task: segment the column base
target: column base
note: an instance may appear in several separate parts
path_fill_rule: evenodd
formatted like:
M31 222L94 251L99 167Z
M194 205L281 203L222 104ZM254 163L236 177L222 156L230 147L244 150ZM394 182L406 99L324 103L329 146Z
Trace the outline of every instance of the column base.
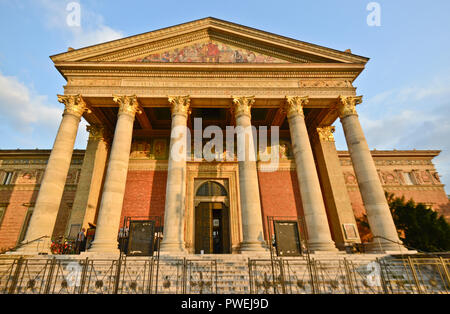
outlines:
M382 253L389 254L393 253L398 254L406 253L411 254L417 252L415 251L411 251L406 248L402 245L393 243L389 241L383 240L377 241L379 240L374 240L374 241L367 243L365 247L365 252L368 253Z
M165 242L163 241L160 246L160 254L174 253L181 254L186 254L187 252L185 248L185 244L184 243L176 242Z
M240 247L240 253L249 253L262 252L260 253L268 252L268 248L266 244L263 242L258 241L254 242L242 242L242 243Z
M52 254L51 249L51 243L50 239L46 238L42 238L44 239L37 240L30 243L26 243L21 246L21 247L14 251L6 252L6 254L11 255L50 255Z
M119 250L116 252L94 252L90 251L84 252L79 252L81 253L77 256L81 259L89 258L90 259L107 259L116 260L120 258L120 252Z
M117 242L113 243L109 242L97 242L94 240L93 244L92 242L92 247L86 252L89 253L102 253L116 255L116 254L120 254L120 250L118 248L118 244Z
M318 243L308 243L309 249L312 253L338 253L339 251L333 242L320 242Z

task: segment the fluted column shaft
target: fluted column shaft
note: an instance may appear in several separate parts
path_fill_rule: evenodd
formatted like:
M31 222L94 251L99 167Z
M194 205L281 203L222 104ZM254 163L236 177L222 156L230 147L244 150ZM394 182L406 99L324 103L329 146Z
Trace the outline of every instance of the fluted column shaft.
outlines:
M309 248L313 251L335 251L337 250L332 239L322 195L318 176L304 118L303 109L303 105L308 103L308 97L286 97L286 102L284 106L288 119L293 150L295 159L297 175L299 184L303 208L308 235Z
M87 109L85 103L80 95L72 95L66 96L58 95L58 101L65 105L63 116L47 165L42 181L31 220L27 232L26 237L23 243L37 239L44 236L50 237L24 246L19 250L22 252L35 252L39 246L39 251L50 252L50 242L60 205L72 157L73 150L80 120L82 115ZM43 241L45 245L40 245Z
M98 215L95 239L89 251L90 252L118 253L118 244L117 239L120 222L126 183L131 146L135 114L140 111L136 96L115 96L113 100L119 104L119 110L107 171Z
M245 145L243 151L245 151L244 158L239 158L238 162L239 176L240 201L242 221L243 241L241 247L241 252L252 252L265 251L266 249L263 232L262 217L258 178L256 160L250 157L254 152L254 142L253 135L251 131L251 107L254 102L254 97L237 97L233 99L233 109L236 121L236 128L242 127L240 131L244 132L243 142L239 142L239 133L238 136L238 151L240 145Z
M164 224L163 239L160 250L163 253L181 253L185 252L184 232L186 192L186 140L187 118L190 113L190 101L189 96L178 96L176 97L169 97L169 102L171 106L172 120L170 146L168 166L168 175L166 189L166 194Z
M374 242L372 249L378 250L380 244L383 251L397 251L404 248L396 244L392 243L391 241L400 243L396 228L380 181L377 172L376 168L356 112L356 105L362 102L362 96L356 97L343 97L341 96L338 101L338 110L356 177L367 215L370 228L374 236L380 236L392 240L378 239Z

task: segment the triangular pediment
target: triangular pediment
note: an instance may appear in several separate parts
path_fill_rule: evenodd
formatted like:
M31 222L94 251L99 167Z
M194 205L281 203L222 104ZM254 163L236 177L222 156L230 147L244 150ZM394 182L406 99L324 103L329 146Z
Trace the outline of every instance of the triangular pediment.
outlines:
M360 56L288 38L213 18L203 19L113 41L70 51L50 57L55 62L116 62L139 63L291 63L366 63L368 59Z
M150 62L179 63L288 63L289 61L256 51L243 48L227 44L213 40L208 40L186 45L182 45L173 49L156 51L126 60L126 61L141 62L145 63Z

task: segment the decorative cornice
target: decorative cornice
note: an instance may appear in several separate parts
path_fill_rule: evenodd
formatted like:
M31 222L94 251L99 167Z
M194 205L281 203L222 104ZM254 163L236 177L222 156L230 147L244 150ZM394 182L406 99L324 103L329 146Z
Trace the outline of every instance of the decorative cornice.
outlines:
M369 60L367 58L344 52L300 41L266 32L237 24L213 18L207 18L190 22L122 39L75 50L57 55L51 57L53 61L68 60L84 60L114 55L125 49L142 48L149 44L157 43L166 40L179 36L188 36L194 33L205 32L230 36L230 35L242 37L244 41L253 40L262 43L270 43L271 46L282 47L287 51L291 50L301 55L307 55L333 62L360 63L364 64Z
M90 113L90 110L88 109L86 104L80 94L76 95L57 95L58 99L59 102L64 104L65 106L64 114L68 114L73 115L79 118L86 112Z
M71 63L58 64L58 68L65 77L78 76L76 77L93 75L97 77L133 77L140 76L144 77L193 78L203 77L208 78L257 78L261 77L266 78L295 78L300 79L305 78L342 79L346 79L352 82L358 75L362 69L360 66L352 67L345 65L345 68L339 64L250 64L243 63L241 64L225 64L173 63L141 63L131 64L127 62L93 63ZM321 86L303 86L300 82L298 87L349 87L348 84L339 84L345 86L324 86L325 84L316 84Z
M324 126L326 127L321 127L317 128L317 130L319 137L320 141L329 142L335 142L333 133L335 132L335 127L333 126Z
M113 95L113 101L119 104L119 110L118 114L126 114L133 117L133 119L136 113L142 114L142 111L137 100L137 96L136 95L128 96L124 95L124 96Z
M438 184L434 185L382 185L383 189L387 191L440 191L444 190L444 185L442 184ZM348 185L347 183L347 190L350 191L359 191L359 189L358 185Z
M242 115L246 115L251 118L251 108L255 101L255 96L245 97L236 97L232 96L233 105L232 110L234 113L236 119Z
M286 96L285 98L285 102L282 106L282 110L286 112L287 118L290 118L299 115L304 118L303 107L304 105L308 104L309 100L309 96L302 96L304 97L296 96Z
M190 97L191 96L188 95L184 96L169 96L168 99L169 102L171 107L171 112L172 116L179 114L187 117L191 112L190 105Z
M348 116L353 115L357 115L356 109L356 105L362 103L362 96L355 96L357 97L349 96L339 96L338 101L337 108L340 119L342 119Z

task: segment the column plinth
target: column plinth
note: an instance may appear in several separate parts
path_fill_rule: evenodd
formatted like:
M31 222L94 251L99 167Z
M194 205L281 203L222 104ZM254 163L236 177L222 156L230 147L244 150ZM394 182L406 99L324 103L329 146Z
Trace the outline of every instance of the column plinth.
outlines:
M318 251L333 252L337 251L336 247L332 239L323 200L318 176L315 164L303 113L303 106L308 103L308 97L286 97L286 101L283 108L287 115L290 131L293 150L294 154L299 185L308 236L308 242L310 250L315 252Z
M166 194L164 224L163 237L160 248L161 253L185 253L184 228L185 219L186 185L186 144L187 119L190 112L190 100L189 96L179 96L175 97L169 97L169 102L171 106L172 121L168 168L168 175L166 189Z
M401 244L380 180L378 176L377 171L366 140L356 111L356 105L362 102L362 96L356 97L343 97L341 96L338 101L338 110L350 155L360 191L367 215L371 231L376 238L370 247L374 251L393 251L406 250Z
M41 252L50 253L50 248L51 238L59 209L72 157L73 150L80 120L84 112L88 110L85 103L80 95L58 95L58 101L65 105L63 116L46 168L40 187L34 210L32 215L25 239L22 243L32 242L21 247L17 252L24 253L32 253ZM42 237L46 237L36 242L35 240Z
M242 221L243 241L241 245L241 253L252 252L265 252L267 248L264 238L261 207L258 178L253 135L251 129L251 107L255 101L253 97L235 97L233 100L233 109L237 126L242 128L239 132L244 132L243 141L239 141L240 136L238 133L238 152L241 148L246 153L238 159L239 178L240 200ZM240 148L239 145L245 146Z
M111 150L97 221L97 225L95 237L89 252L113 253L118 253L118 244L117 239L119 228L126 183L131 146L135 114L140 111L138 102L136 96L114 96L114 101L119 104L119 112L113 140Z

